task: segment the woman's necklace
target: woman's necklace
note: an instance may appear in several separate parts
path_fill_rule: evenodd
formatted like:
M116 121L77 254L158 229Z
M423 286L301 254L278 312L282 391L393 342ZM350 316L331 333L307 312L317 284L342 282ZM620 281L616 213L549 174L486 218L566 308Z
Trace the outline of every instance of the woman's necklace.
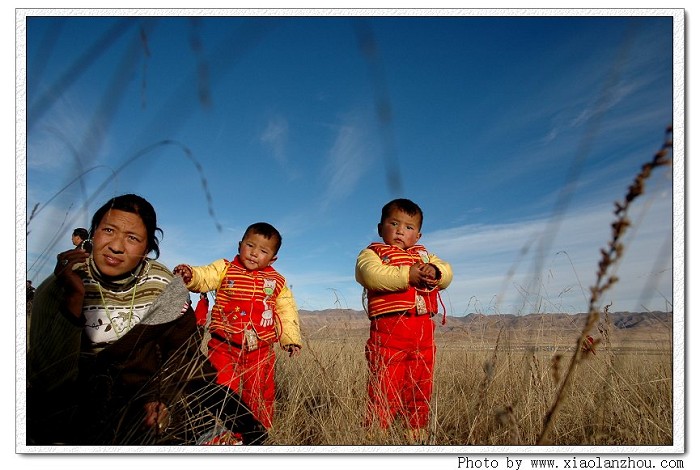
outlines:
M109 312L108 308L105 301L101 286L99 282L97 282L98 291L107 317L114 332L117 337L117 339L121 337L112 317ZM128 332L132 327L133 313L135 298L135 294L137 289L138 279L134 284L132 290L131 304L129 309L129 313L127 317L126 331Z
M148 259L146 259L126 276L121 278L108 278L102 275L93 260L92 255L88 260L88 276L91 280L89 284L97 287L102 308L98 310L104 309L104 315L110 323L104 332L113 331L112 338L108 341L119 339L135 325L141 320L138 317L134 318L135 312L135 297L138 284L146 278L150 269L151 265ZM118 297L123 303L124 299L124 294L128 295L128 290L132 288L131 303L128 314L119 314L113 317L109 312L107 304L103 291L103 287ZM95 329L99 329L103 322L95 318L94 324L89 326ZM101 342L105 339L91 338L97 342ZM124 308L127 306L122 303L117 307ZM122 319L126 321L118 321Z

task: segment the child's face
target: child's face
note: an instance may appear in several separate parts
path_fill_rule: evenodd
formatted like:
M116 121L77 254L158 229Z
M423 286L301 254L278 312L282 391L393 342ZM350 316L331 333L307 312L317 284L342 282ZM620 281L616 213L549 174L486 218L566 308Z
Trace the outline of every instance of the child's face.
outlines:
M239 258L244 267L249 270L256 270L263 269L271 264L277 259L275 250L276 246L275 240L266 238L262 235L254 233L249 233L239 244Z
M378 230L380 236L386 244L405 249L409 248L415 245L421 236L420 229L420 215L418 214L411 216L398 209L394 209L385 220L378 225Z

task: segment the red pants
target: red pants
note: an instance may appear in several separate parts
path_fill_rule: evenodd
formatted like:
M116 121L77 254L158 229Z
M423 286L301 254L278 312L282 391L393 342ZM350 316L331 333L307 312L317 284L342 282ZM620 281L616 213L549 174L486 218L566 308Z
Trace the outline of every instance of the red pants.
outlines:
M247 351L216 339L212 338L209 343L209 359L217 370L217 383L226 385L239 394L259 421L269 430L272 426L275 392L274 372L275 354L272 345L262 347L253 351Z
M434 324L429 315L416 316L390 315L376 318L371 323L370 334L365 350L369 369L368 398L366 425L378 424L382 428L389 427L398 414L402 417L411 430L427 427L432 393L435 351L434 336Z

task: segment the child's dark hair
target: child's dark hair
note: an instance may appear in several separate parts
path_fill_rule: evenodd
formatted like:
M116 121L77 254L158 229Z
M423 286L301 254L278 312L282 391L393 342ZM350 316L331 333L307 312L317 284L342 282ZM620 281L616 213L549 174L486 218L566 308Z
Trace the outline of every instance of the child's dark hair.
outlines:
M282 243L282 237L279 231L269 223L262 222L258 222L251 225L247 228L243 236L243 240L248 234L257 234L262 236L268 239L275 239L275 254L278 253Z
M389 216L393 210L399 210L410 216L419 215L419 230L421 229L423 221L423 213L420 207L412 201L407 199L399 198L400 199L395 199L386 204L382 209L380 224L384 222Z
M106 202L93 216L90 232L93 237L97 228L106 213L111 210L118 210L135 214L139 216L143 222L147 233L147 253L153 251L155 254L154 260L158 258L160 254L159 245L159 240L156 234L159 232L162 237L163 231L157 225L156 214L155 209L147 200L140 196L133 194L127 194L115 197Z
M81 240L85 240L89 238L89 234L87 230L87 229L80 227L79 228L75 228L72 234L72 236L77 236L81 238Z

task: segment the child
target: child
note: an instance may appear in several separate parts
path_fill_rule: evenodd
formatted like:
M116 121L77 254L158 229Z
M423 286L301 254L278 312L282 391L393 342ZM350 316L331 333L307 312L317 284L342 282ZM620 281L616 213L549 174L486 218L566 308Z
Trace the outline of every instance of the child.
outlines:
M419 206L407 199L397 199L385 204L377 230L384 243L373 243L359 253L356 265L356 279L365 289L367 296L367 312L371 322L369 338L365 349L369 372L366 426L377 424L383 431L389 427L398 413L408 426L407 437L411 443L424 442L427 438L427 428L432 390L435 346L434 341L434 325L432 318L438 311L438 291L449 286L453 276L451 267L417 243L421 236L423 213Z
M194 311L196 320L197 326L201 327L205 327L209 310L209 300L206 292L200 293L198 302Z
M217 382L228 386L240 394L253 413L267 429L271 429L275 394L274 370L275 358L273 343L278 342L292 356L297 355L301 348L299 318L295 300L283 276L270 266L275 260L282 241L281 235L272 225L260 222L249 226L239 244L238 254L232 262L222 259L206 266L194 267L182 264L175 267L174 273L182 276L189 290L193 292L207 292L216 288L215 302L212 309L209 330L211 338L208 344L209 358L218 371Z

